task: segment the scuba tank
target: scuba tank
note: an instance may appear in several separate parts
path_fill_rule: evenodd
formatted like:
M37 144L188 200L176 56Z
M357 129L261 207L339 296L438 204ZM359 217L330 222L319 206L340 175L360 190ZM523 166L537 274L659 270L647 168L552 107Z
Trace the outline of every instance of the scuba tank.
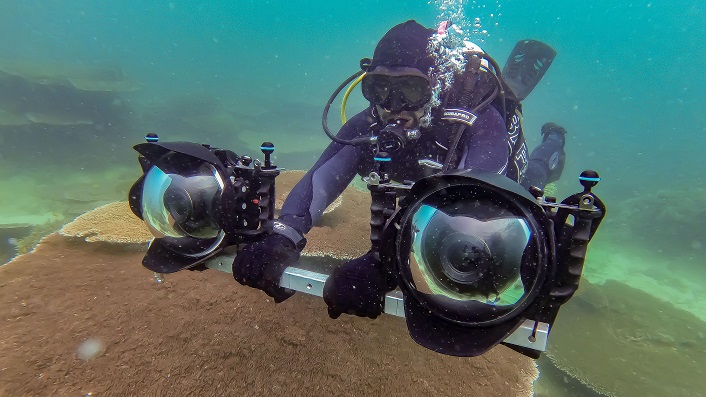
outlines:
M501 72L495 60L473 44L465 42L469 50L465 52L466 66L462 74L457 77L464 81L456 90L448 93L444 99L442 120L455 123L452 135L453 139L442 171L448 170L455 160L456 150L463 137L466 128L472 126L476 119L479 111L489 104L497 110L505 120L512 155L526 152L525 142L522 138L522 108L521 101L527 97L545 74L556 55L556 51L547 45L535 40L521 40L515 46ZM519 168L516 175L507 175L514 179L519 179L521 171Z

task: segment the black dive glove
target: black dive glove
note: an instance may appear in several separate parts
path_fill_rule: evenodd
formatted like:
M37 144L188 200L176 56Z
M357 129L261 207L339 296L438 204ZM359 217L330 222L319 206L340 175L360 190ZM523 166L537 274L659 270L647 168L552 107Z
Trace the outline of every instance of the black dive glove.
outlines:
M336 319L343 313L374 319L380 315L384 309L385 294L395 287L375 259L372 253L368 253L343 264L335 269L325 282L323 293L324 300L328 307L328 313L331 318Z
M274 298L276 303L280 303L293 295L295 291L279 287L281 277L285 269L296 262L299 258L300 254L292 241L288 238L279 234L270 234L262 240L248 245L241 249L235 258L232 269L235 280L241 284L262 290L268 295Z

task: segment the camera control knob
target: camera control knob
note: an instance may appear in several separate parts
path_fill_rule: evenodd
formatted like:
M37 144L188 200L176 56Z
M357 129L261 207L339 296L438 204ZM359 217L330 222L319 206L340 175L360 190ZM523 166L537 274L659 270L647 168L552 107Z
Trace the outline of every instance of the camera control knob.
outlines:
M601 179L597 172L592 170L586 170L580 174L579 179L580 184L584 187L584 192L589 193L594 186L596 186Z
M530 186L529 191L531 195L538 199L542 197L544 195L544 191L542 188L535 186Z
M261 150L263 153L265 157L264 168L268 169L272 168L271 159L271 155L274 151L274 144L270 142L263 142L261 145Z
M241 164L247 167L251 164L253 160L250 156L245 155L243 156L242 156L240 160Z

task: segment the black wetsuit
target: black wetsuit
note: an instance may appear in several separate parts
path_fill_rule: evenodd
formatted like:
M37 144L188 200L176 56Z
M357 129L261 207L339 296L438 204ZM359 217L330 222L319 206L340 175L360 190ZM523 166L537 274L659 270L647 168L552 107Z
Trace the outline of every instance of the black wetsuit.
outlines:
M327 206L339 196L357 174L364 176L377 169L374 163L373 146L349 146L333 142L329 145L315 164L289 194L278 219L305 235L317 221ZM478 112L478 118L472 127L467 128L463 138L460 142L453 160L454 168L479 170L502 174L520 183L528 162L527 148L521 128L521 116L518 108L517 116L507 123L495 106L488 106ZM384 169L395 181L416 181L440 170L420 164L420 160L426 159L443 164L452 140L452 125L440 122L429 128L422 129L420 138L391 154L391 160ZM370 135L372 129L380 129L370 108L350 119L340 130L337 136L343 139L350 139Z

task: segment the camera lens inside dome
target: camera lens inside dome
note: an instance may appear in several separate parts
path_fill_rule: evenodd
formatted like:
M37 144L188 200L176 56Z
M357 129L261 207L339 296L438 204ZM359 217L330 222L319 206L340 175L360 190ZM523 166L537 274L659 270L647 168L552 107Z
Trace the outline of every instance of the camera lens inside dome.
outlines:
M439 297L460 302L474 301L489 304L515 304L524 293L520 272L523 254L528 243L530 234L525 220L506 209L498 206L489 201L483 200L477 203L434 206L425 204L420 206L412 218L412 243L409 262L410 270L416 289L432 298Z
M150 169L145 175L142 194L142 209L143 219L154 236L159 239L164 246L183 255L204 255L219 245L225 234L218 225L216 213L223 188L222 179L214 167L206 163L192 164L191 168L183 168L182 163L170 158L165 158Z
M390 236L394 233L395 257L410 332L417 341L422 340L438 347L435 336L468 330L505 324L512 326L518 324L516 320L532 304L540 293L551 258L547 257L548 248L546 214L533 198L509 183L494 185L482 178L495 181L494 175L478 174L479 178L474 178L468 173L427 177L414 185L402 205L402 211ZM427 320L433 321L427 325L417 325ZM449 349L455 349L453 342L449 342Z
M445 237L439 246L439 259L441 263L441 268L444 274L453 282L466 284L475 282L482 278L488 273L491 262L490 252L487 245L480 239L474 236L464 235L460 233L452 233Z
M164 205L166 209L175 221L175 223L179 224L184 222L192 216L193 212L193 202L188 192L182 188L171 186L165 191L164 198Z

